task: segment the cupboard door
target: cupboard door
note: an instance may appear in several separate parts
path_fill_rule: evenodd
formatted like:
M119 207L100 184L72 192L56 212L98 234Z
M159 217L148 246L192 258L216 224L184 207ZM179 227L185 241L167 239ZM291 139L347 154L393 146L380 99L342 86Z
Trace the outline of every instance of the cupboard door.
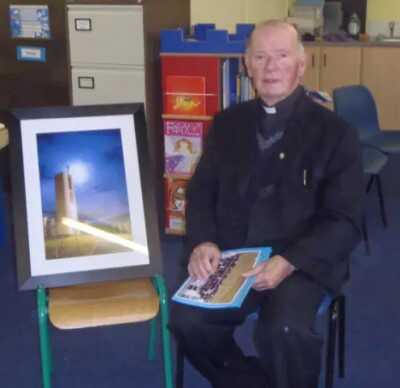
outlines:
M382 129L400 129L400 84L398 81L400 57L400 49L395 47L369 47L363 49L362 84L369 88L376 102L379 116L380 125Z
M327 92L332 96L333 89L341 86L361 84L361 47L343 47L337 46L335 47L321 47L321 60L320 83L320 90Z
M306 70L303 78L302 83L306 88L315 90L319 89L320 65L320 47L305 47L306 59Z

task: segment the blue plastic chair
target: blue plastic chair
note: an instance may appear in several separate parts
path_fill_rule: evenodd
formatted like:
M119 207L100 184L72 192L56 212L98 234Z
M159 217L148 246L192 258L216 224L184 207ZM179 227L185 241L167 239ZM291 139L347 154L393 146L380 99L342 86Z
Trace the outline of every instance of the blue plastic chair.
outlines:
M374 98L368 88L362 85L352 85L337 88L333 90L333 99L335 112L359 131L360 139L362 143L377 147L388 154L400 153L400 132L394 131L387 131L381 130L379 123L378 114Z
M338 370L338 376L343 379L345 375L345 296L341 294L333 298L329 294L324 298L317 313L317 316L324 316L328 311L328 327L325 358L325 375L321 382L320 386L326 388L332 388L334 379L335 359L337 354ZM179 344L177 345L175 379L175 388L184 388L184 364L185 354L183 349ZM248 320L257 319L257 313L253 313L248 316Z
M377 111L375 103L371 94L365 86L359 85L347 86L334 89L333 94L334 109L336 113L351 125L358 130L362 146L362 157L364 174L369 178L366 187L366 192L369 193L374 183L376 184L382 221L384 226L387 227L387 218L381 181L380 174L382 170L388 161L388 154L396 152L400 152L400 133L382 132L379 127ZM367 255L370 251L370 247L368 235L366 218L364 213L363 218L363 234Z

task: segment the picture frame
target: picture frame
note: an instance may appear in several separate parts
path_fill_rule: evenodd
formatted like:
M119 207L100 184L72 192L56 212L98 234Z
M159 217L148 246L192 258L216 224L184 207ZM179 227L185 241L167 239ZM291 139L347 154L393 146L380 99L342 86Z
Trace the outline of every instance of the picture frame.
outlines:
M9 4L9 23L11 38L16 39L47 40L51 39L50 21L49 6L46 4Z
M108 281L155 275L161 272L161 258L158 221L151 163L148 144L143 103L126 104L15 109L6 118L10 134L10 156L13 216L18 284L20 290L34 289L38 287L58 287L82 283Z

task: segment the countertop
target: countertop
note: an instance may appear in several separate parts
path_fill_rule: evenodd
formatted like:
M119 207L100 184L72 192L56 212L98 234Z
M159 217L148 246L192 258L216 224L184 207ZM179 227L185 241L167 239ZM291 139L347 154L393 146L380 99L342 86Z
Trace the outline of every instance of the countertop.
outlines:
M315 46L317 47L322 46L326 47L327 46L353 47L396 47L394 48L400 47L400 40L397 42L387 42L375 40L365 41L367 42L354 40L348 41L331 41L317 40L312 42L304 41L303 43L305 47L311 47Z

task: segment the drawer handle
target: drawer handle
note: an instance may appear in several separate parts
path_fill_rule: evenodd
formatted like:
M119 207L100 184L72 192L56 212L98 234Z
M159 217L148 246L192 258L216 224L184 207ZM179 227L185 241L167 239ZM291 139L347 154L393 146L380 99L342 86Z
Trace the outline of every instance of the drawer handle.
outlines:
M328 66L327 65L327 54L324 54L323 59L324 57L324 67Z
M75 31L92 31L92 23L90 18L75 18L74 21Z
M315 56L316 55L312 54L312 68L316 67L315 66Z
M79 76L78 79L78 88L83 89L95 89L95 79L94 77L84 76Z

